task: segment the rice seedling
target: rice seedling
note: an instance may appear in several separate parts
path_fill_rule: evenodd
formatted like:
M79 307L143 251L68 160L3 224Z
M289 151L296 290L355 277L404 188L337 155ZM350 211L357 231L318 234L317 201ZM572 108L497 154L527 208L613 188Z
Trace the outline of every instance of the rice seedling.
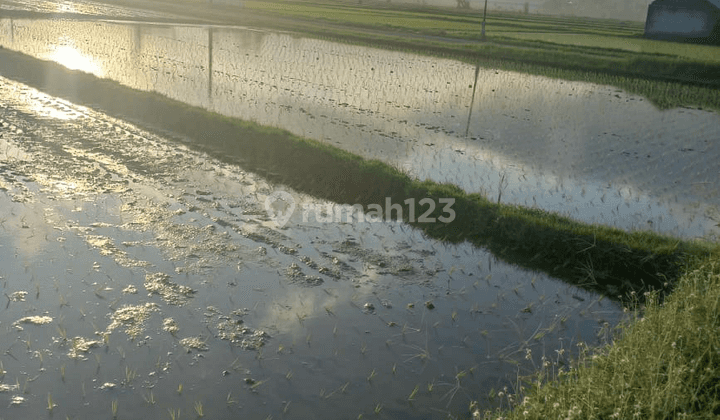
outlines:
M420 388L420 386L418 383L410 394L407 399L409 401L414 401L415 398Z
M262 385L269 380L266 379L265 380L257 381L254 382L250 384L250 390L254 392L256 392L257 388Z
M136 370L132 369L130 369L127 365L125 368L125 385L129 385L130 384L134 381L137 376L137 374Z
M143 395L143 398L147 404L151 405L155 405L156 403L155 397L153 392L151 389L148 394L149 395Z
M167 410L169 414L171 420L178 420L180 419L181 411L180 409L176 409L178 410L168 408Z
M53 409L58 406L53 401L51 393L48 393L47 400L47 410L52 413Z
M118 404L117 398L111 401L111 408L112 418L115 419L117 418Z
M455 384L445 384L451 386L450 390L440 398L440 402L445 399L448 398L448 402L445 408L449 407L457 392L461 390L461 379L471 372L470 370L466 371L462 371L458 372L455 376Z
M177 388L176 391L178 395L181 395L183 391L183 385L184 384L180 383Z
M231 391L227 395L226 400L226 404L229 405L236 404L239 402L233 398Z
M417 350L417 352L403 355L404 356L410 356L403 363L407 363L415 359L417 359L423 362L431 359L431 356L428 347L423 348L413 344L414 345L406 345L406 347Z
M63 342L65 342L68 340L67 337L67 332L65 328L58 324L57 326L56 324L56 330L60 336Z
M203 406L202 402L200 401L195 401L194 406L195 412L197 413L198 417L204 417Z
M383 408L383 405L379 403L375 404L375 409L373 410L375 413L375 415L379 415Z

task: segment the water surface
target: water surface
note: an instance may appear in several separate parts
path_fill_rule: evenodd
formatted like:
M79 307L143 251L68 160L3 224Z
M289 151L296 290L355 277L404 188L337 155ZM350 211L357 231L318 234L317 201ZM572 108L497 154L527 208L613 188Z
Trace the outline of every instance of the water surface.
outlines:
M8 302L0 318L1 364L0 413L17 418L111 417L115 405L119 418L195 417L200 405L206 417L295 418L356 418L360 415L387 418L467 417L470 400L480 400L482 408L494 406L485 396L511 384L549 359L557 370L582 343L604 343L603 326L616 324L623 313L616 303L538 273L515 268L468 244L446 246L401 223L321 223L296 212L285 227L277 228L264 209L265 198L282 189L301 205L332 205L267 182L264 178L213 158L182 143L154 135L128 123L48 95L11 80L0 78L0 280Z
M688 109L659 110L642 98L607 86L565 81L511 72L480 69L474 95L475 67L455 61L334 43L259 30L225 27L102 22L6 20L0 22L1 42L7 47L117 81L134 88L159 92L172 98L227 115L287 129L296 134L327 142L366 157L380 159L421 179L451 182L470 192L480 192L493 199L547 209L581 220L629 229L648 229L684 237L716 237L720 220L717 175L720 171L720 150L716 146L720 116L712 112Z

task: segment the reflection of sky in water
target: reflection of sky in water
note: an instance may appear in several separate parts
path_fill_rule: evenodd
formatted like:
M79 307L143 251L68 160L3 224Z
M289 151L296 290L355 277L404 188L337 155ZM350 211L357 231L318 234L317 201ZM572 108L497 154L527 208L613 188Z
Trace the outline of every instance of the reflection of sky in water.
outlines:
M544 208L587 221L627 228L651 229L686 236L699 236L713 232L720 198L715 184L720 161L710 148L720 124L717 114L690 110L659 111L644 100L607 87L490 70L480 71L467 138L465 134L472 97L475 69L464 63L256 31L221 28L103 23L14 21L2 20L0 30L12 48L111 78L138 89L154 90L180 100L225 114L287 129L297 134L322 140L367 157L382 159L420 178L455 183L470 192L480 192L492 199ZM74 45L57 57L58 45Z

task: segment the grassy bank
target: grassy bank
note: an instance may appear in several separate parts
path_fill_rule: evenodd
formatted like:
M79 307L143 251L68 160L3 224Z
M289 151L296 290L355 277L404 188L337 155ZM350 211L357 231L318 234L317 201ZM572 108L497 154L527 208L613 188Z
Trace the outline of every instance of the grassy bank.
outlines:
M615 342L605 348L595 349L582 348L579 360L567 362L562 353L550 355L534 377L521 379L516 388L500 391L487 397L500 400L504 408L493 413L474 410L473 418L534 419L710 419L720 417L720 261L717 257L696 260L682 277L675 292L661 305L654 299L649 299L645 308L637 317L618 327Z
M549 77L611 85L645 97L660 108L687 106L720 110L720 53L720 46L691 45L643 39L643 23L606 20L491 12L487 19L487 40L481 41L481 15L479 11L461 11L450 9L388 4L384 2L277 1L244 1L241 6L217 5L191 0L156 1L139 3L135 0L117 0L110 2L185 15L192 21L204 20L219 23L236 24L294 32L322 39L458 59L488 68L516 71Z

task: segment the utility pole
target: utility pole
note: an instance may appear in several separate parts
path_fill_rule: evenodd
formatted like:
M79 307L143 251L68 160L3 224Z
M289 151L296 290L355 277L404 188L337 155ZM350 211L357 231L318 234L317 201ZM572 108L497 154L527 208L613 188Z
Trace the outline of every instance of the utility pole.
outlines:
M485 30L486 22L487 6L488 0L485 0L484 11L483 17L481 34L481 38L483 41L486 40Z

